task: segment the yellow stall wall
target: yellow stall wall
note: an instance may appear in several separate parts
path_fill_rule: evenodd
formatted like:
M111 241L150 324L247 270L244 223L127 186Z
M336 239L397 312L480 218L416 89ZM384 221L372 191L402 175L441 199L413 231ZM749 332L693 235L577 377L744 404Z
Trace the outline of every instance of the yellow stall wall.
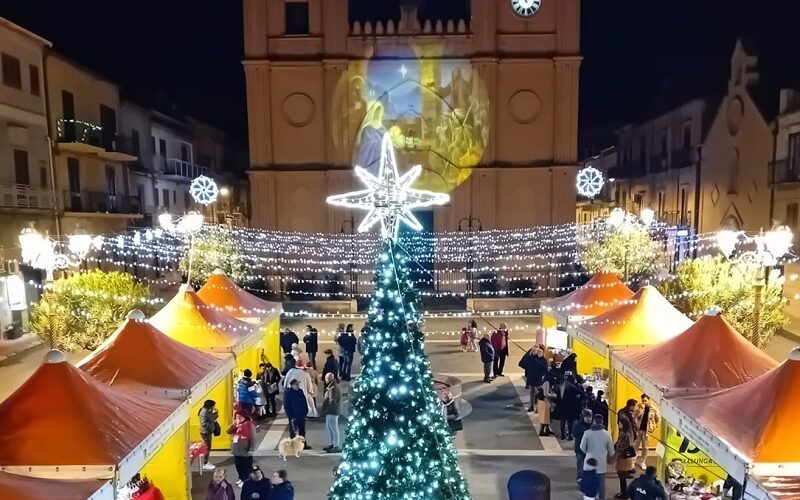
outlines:
M726 479L727 473L709 457L683 436L669 423L664 423L663 427L664 454L659 469L666 479L666 467L674 460L680 460L683 464L687 475L702 480L709 485L716 481Z
M237 369L236 374L237 379L245 369L251 369L254 378L258 372L260 362L261 364L260 355L260 343L256 343L244 351L235 356L236 365Z
M232 424L233 408L233 385L232 376L226 376L206 394L199 397L193 397L193 404L190 410L189 427L189 438L190 442L202 441L199 430L199 419L198 414L203 405L204 401L210 399L216 401L219 414L218 421L222 431L221 435L212 437L212 449L217 450L226 450L230 448L231 442L231 436L224 431Z
M184 424L171 436L165 441L159 451L148 461L140 472L142 476L148 478L152 484L159 488L166 500L190 500L189 489L189 483L187 426Z
M572 350L577 356L577 364L579 374L584 375L591 374L595 368L603 368L608 370L610 366L610 362L607 357L596 352L584 343L577 339L571 338L571 346ZM611 401L609 394L609 401Z
M557 320L553 317L547 314L548 313L543 313L541 319L542 323L542 327L546 329L556 329L558 325Z
M628 399L634 399L640 403L643 391L623 375L615 369L609 378L613 378L613 383L609 385L609 391L610 411L615 415L620 409L624 407ZM649 437L649 447L652 449L658 445L659 438L662 434L663 421ZM616 417L610 420L609 429L615 440L617 436L617 422Z
M278 317L273 320L265 324L263 329L264 335L261 351L266 361L270 363L280 370L282 367L282 357L280 351L280 318Z

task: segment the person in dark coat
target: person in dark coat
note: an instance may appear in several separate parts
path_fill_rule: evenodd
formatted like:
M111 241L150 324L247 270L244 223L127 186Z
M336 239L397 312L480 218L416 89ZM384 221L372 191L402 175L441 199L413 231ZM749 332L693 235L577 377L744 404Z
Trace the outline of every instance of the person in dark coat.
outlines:
M291 330L287 328L280 335L280 345L285 355L291 354L292 346L299 343L299 339L297 335Z
M667 495L663 486L656 477L656 468L651 466L646 468L645 473L633 481L628 487L626 493L629 500L667 500Z
M357 340L354 332L354 328L352 324L348 324L344 333L340 335L337 341L340 348L340 353L342 358L342 362L340 366L340 378L344 381L350 381L352 364L357 347Z
M317 367L316 362L316 357L318 350L318 330L310 324L306 326L306 334L303 339L311 367L316 370Z
M277 415L277 407L276 398L279 393L281 374L270 362L260 364L261 371L259 373L258 380L262 387L263 393L266 399L266 408L267 416L273 416Z
M508 342L509 338L509 334L506 323L501 323L498 329L493 332L491 336L491 342L495 352L493 367L493 373L495 377L502 377L504 376L503 372L505 361L508 356L509 352Z
M290 370L296 366L296 360L291 352L285 355L284 360L284 367L282 371L281 370L281 375L286 375Z
M484 374L484 383L491 383L490 375L495 354L494 349L492 345L488 334L484 332L483 336L479 342L479 349L481 360L483 364Z
M273 473L271 481L273 486L269 499L272 500L294 500L294 489L292 483L288 480L288 476L286 470L279 470Z
M577 385L574 376L570 373L556 389L556 404L553 418L560 421L561 436L561 440L573 440L572 427L572 423L580 417L582 406L582 392Z
M530 405L527 412L536 412L535 396L539 387L541 387L548 370L547 362L539 348L535 347L527 351L519 363L519 367L525 371L526 386L530 391Z
M233 487L226 477L226 470L223 468L216 468L207 488L206 496L206 500L235 500L235 495Z
M609 409L607 401L604 398L604 390L598 390L595 398L593 402L592 410L595 415L600 415L603 417L604 427L608 428L608 417Z
M308 414L308 406L306 396L299 386L299 381L295 379L290 382L289 388L284 392L284 409L289 420L290 424L290 437L293 438L298 434L305 437L306 433L305 426L306 418Z
M266 478L258 465L252 465L250 476L243 484L241 494L241 500L269 500L272 487L270 480Z
M593 417L591 410L585 409L581 411L581 418L575 421L572 426L572 430L574 439L574 451L576 456L577 480L581 480L584 468L584 464L586 457L585 453L580 448L581 443L584 433L591 428Z
M322 379L325 380L327 373L333 373L336 382L339 382L339 377L340 369L339 364L331 349L327 349L323 352L326 356L326 360L324 364L322 375Z

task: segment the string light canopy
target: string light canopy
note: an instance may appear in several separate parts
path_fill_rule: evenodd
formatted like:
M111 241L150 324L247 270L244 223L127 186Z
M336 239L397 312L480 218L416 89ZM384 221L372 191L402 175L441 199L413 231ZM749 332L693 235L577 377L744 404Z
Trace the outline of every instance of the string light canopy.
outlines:
M381 234L383 239L397 240L400 222L404 223L413 229L419 231L423 229L421 224L411 211L412 209L444 204L449 201L449 194L414 189L410 187L421 173L422 167L418 164L401 176L398 172L396 159L390 135L386 132L382 138L380 165L378 176L374 176L361 166L355 166L355 174L367 188L343 194L329 196L326 202L332 205L369 211L358 227L358 232L366 232L377 223L381 223Z

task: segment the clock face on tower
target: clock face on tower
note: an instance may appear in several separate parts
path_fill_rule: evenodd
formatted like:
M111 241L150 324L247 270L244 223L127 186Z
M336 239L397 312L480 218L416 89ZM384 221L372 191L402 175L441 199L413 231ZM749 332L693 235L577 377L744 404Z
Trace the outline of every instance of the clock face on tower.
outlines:
M542 0L511 0L512 7L516 13L522 16L528 17L534 15L538 10L541 4Z

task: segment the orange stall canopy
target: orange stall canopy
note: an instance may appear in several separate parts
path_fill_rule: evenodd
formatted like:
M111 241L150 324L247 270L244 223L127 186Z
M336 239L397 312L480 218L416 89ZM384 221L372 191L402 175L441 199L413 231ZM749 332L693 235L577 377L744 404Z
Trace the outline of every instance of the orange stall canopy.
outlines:
M224 351L240 344L253 333L253 326L232 317L207 304L187 285L182 285L178 293L157 313L150 319L150 323L170 337L188 346L204 350L215 350Z
M133 311L113 336L89 357L79 364L80 368L105 384L136 390L146 390L150 387L189 391L224 361L223 360L185 345L167 336L145 320L144 314L139 311Z
M222 309L225 313L238 319L263 318L272 315L280 315L282 311L282 304L271 302L259 298L241 288L222 271L218 269L211 274L205 284L197 292L197 296L207 304Z
M619 280L615 273L597 273L587 283L573 291L560 297L543 301L542 310L551 315L562 324L566 324L570 317L593 317L604 313L628 300L633 296L633 292Z
M663 394L667 397L681 393L724 389L739 385L766 373L777 365L775 361L745 339L720 315L706 314L681 334L661 344L615 351L612 365L638 386L653 395Z
M609 347L647 345L662 342L674 337L688 328L692 324L691 320L676 309L652 286L644 286L630 300L598 316L577 323L574 330L577 338L588 345L599 354L608 355Z
M51 351L45 356L45 361L26 382L0 405L0 466L98 466L114 467L166 420L180 406L178 401L151 398L107 386L67 362L65 356L60 351Z
M663 405L665 418L678 422L678 429L694 442L707 444L706 453L733 474L732 469L740 473L745 470L755 476L800 476L800 449L797 445L797 438L800 434L800 378L800 349L795 348L787 360L768 372L746 383L710 394L677 397L667 400L667 405ZM740 467L730 465L731 455L738 459Z
M63 480L45 479L0 472L0 497L4 500L39 500L48 499L71 500L86 500L98 495L94 498L113 498L113 491L107 481L97 480ZM101 491L105 486L107 491L104 496Z

